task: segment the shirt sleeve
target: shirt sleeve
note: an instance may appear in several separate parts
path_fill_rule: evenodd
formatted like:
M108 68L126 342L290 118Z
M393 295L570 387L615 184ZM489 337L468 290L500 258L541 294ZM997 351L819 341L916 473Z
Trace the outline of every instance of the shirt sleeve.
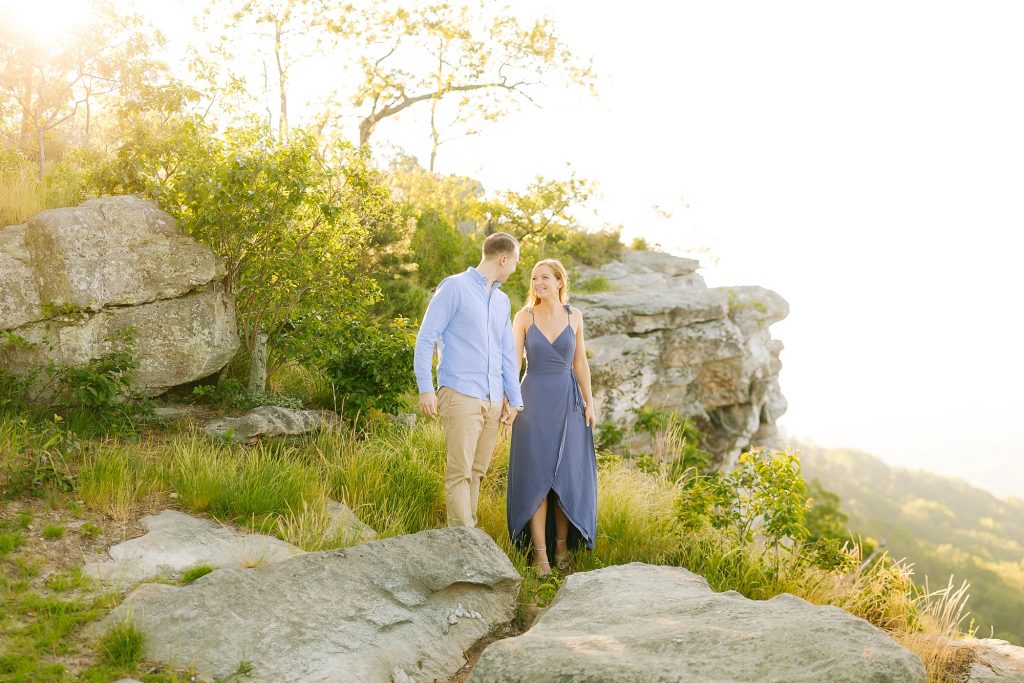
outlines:
M455 282L447 279L441 282L430 302L417 335L414 351L414 371L419 393L435 391L432 373L432 369L435 346L454 315L457 305L458 288Z
M511 321L507 314L502 339L502 374L505 394L511 407L522 408L523 404L514 350L513 330Z

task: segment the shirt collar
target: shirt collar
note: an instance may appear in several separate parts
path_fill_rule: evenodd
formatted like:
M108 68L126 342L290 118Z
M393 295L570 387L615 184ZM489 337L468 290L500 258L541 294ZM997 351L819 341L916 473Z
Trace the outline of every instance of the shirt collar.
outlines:
M476 281L483 286L486 287L488 281L486 276L474 267L468 267L466 272ZM494 286L500 288L502 282L494 281Z

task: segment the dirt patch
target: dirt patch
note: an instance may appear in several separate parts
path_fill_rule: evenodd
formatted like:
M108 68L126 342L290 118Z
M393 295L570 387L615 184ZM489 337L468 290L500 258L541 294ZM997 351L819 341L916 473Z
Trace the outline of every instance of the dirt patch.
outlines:
M463 654L467 661L465 665L449 678L449 683L464 683L487 646L496 641L519 635L526 630L516 630L510 623L493 629L489 633L479 640L468 650Z

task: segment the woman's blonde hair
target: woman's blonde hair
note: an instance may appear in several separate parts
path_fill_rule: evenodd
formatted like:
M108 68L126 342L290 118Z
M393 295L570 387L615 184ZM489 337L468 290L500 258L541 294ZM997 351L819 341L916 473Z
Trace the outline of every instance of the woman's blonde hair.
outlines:
M569 281L567 272L564 266L557 259L544 259L536 263L531 272L531 280L530 289L526 301L523 308L527 310L531 310L541 301L532 287L532 275L540 266L547 266L551 268L556 278L562 285L559 290L559 302L564 305L568 303L569 285Z

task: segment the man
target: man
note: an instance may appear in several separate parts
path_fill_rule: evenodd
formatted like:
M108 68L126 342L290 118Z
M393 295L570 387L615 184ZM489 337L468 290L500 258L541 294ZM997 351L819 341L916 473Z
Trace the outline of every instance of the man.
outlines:
M499 422L510 425L523 406L513 349L509 297L498 289L516 269L520 254L518 242L508 233L493 233L484 240L482 260L477 267L447 278L440 283L426 311L415 345L414 366L422 413L433 420L439 413L444 426L447 455L446 482L447 518L449 526L476 526L480 482L487 470L499 435ZM438 390L435 394L431 371L435 344L439 346Z

